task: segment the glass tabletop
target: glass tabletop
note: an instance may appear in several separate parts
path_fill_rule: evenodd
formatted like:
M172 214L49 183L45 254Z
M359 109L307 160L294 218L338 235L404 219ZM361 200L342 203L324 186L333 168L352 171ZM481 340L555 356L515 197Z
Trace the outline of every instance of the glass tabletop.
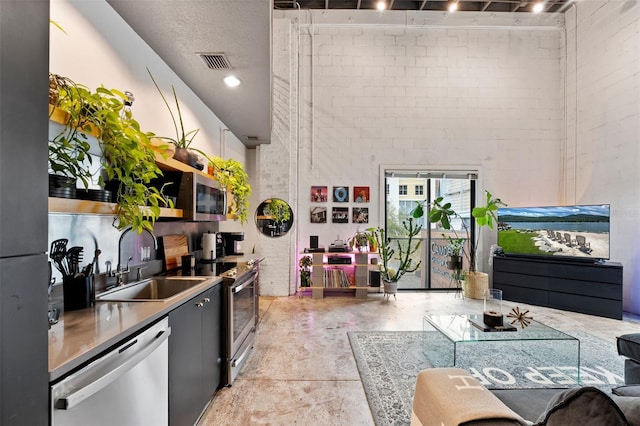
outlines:
M472 324L469 320L472 319L482 321L482 315L425 315L424 320L434 328L444 335L450 340L454 342L508 341L509 340L577 340L576 338L532 319L528 327L521 329L516 322L516 331L492 331L486 332ZM506 319L504 324L508 324Z

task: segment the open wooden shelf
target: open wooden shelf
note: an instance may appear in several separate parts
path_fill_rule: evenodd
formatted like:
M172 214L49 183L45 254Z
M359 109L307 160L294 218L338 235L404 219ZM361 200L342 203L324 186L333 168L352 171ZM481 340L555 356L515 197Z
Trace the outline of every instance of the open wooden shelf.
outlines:
M113 203L99 202L87 200L61 198L53 197L48 197L48 208L50 213L95 214L114 215L116 212L117 203ZM183 217L183 213L182 209L177 209L161 208L160 217L163 218L174 218L178 219Z

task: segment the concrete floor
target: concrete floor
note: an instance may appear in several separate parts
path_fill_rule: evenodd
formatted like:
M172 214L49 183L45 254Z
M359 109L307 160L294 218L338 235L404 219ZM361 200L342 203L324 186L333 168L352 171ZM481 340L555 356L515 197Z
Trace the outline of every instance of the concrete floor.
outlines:
M219 390L198 424L202 426L241 425L261 424L266 425L374 425L373 421L347 336L347 331L370 330L422 330L423 314L470 314L482 312L483 304L481 300L462 299L457 293L431 292L400 292L395 300L384 301L382 294L369 294L368 299L357 299L347 296L329 297L319 300L297 296L260 299L261 321L255 346L243 370L231 387ZM516 306L530 310L530 315L536 320L563 331L585 331L615 344L615 337L622 334L640 331L640 321L628 317L622 321L504 301L504 311Z

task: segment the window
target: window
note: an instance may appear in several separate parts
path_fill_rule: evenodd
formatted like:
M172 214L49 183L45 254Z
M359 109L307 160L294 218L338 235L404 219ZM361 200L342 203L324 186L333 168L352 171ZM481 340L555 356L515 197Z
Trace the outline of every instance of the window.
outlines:
M425 209L430 200L442 196L460 216L451 222L456 232L466 238L462 223L463 220L469 230L469 238L474 238L473 220L471 216L475 194L477 171L469 170L436 171L413 169L408 170L397 169L393 170L385 170L385 186L387 193L385 197L384 226L393 248L399 245L406 248L407 240L403 222L411 217L416 205L422 204ZM446 267L446 250L449 244L446 236L455 235L454 231L448 232L433 224L429 224L427 216L411 219L423 226L420 236L422 243L421 248L412 255L412 261L421 262L420 267L415 273L403 275L398 289L421 289L425 290L459 288L459 282Z

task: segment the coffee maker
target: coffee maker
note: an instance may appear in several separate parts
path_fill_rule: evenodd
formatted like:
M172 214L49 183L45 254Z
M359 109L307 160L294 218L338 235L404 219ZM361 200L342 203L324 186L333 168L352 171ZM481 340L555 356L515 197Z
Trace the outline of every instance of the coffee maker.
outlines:
M244 255L241 242L244 241L244 232L221 232L220 235L221 236L224 249L224 256L240 256Z

